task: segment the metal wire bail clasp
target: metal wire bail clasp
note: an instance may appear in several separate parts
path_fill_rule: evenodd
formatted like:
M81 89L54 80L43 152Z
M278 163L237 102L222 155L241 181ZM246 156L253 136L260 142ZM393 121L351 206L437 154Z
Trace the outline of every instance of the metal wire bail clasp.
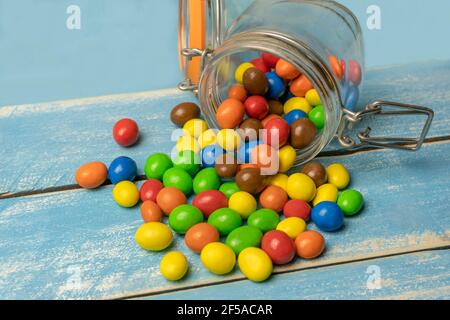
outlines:
M201 57L200 70L203 70L206 61L213 51L208 49L190 48L183 48L181 52L181 54L187 58L189 60L190 60L195 57ZM196 94L197 94L197 86L193 81L192 79L188 78L187 78L183 80L178 84L178 88L183 91L191 91Z
M350 148L371 147L401 149L411 151L416 151L420 148L424 141L431 125L434 114L434 110L421 106L393 102L379 101L375 101L366 106L365 110L356 113L343 108L344 116L338 130L338 139L340 144L345 147ZM355 123L360 122L364 117L371 116L390 116L423 115L428 116L419 136L414 138L408 137L370 137L371 128L367 127L364 131L358 133L357 135L360 142L358 143L352 138L345 134L346 129L351 128Z

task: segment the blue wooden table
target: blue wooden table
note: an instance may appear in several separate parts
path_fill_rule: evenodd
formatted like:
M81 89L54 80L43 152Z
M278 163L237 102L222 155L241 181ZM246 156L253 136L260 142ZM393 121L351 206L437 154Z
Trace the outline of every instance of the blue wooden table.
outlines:
M259 284L247 281L238 270L224 277L212 275L201 266L198 256L189 251L178 236L173 247L185 253L190 263L190 272L183 281L167 282L160 274L158 266L163 253L144 252L134 241L135 230L142 223L138 207L131 209L119 208L112 199L110 184L93 191L79 189L74 183L74 172L80 164L94 160L109 162L117 156L128 155L136 160L141 175L145 158L153 152L169 152L173 146L169 135L174 128L167 120L172 106L180 102L194 99L190 95L173 89L26 105L0 107L0 299L138 298L157 299L381 299L450 299L450 103L450 61L435 61L419 64L374 69L368 72L361 105L378 98L429 106L435 110L435 118L427 140L422 149L415 153L387 150L344 151L333 144L319 158L325 164L337 161L345 164L352 174L351 186L365 194L366 205L362 214L346 220L345 229L336 233L326 233L327 250L320 258L310 261L298 259L286 266L276 267L269 281ZM111 137L112 126L120 117L133 117L139 122L143 137L136 147L124 149L116 145ZM382 134L415 134L420 129L424 119L411 117L404 121L379 117L368 123Z

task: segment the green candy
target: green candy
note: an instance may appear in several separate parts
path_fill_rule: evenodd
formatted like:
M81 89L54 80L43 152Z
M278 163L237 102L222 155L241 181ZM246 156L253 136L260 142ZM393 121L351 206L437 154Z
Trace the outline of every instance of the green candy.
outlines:
M180 168L184 170L190 174L191 176L195 175L198 171L200 167L200 159L199 155L194 152L190 150L186 150L179 152L173 161L174 167L176 168Z
M187 232L191 227L203 221L203 215L201 211L197 208L191 205L185 204L179 206L172 210L169 216L168 222L170 227L178 234L183 234Z
M195 193L197 194L203 191L210 190L218 190L221 182L219 177L216 172L215 168L205 168L198 172L193 181L193 188Z
M147 178L152 179L156 179L161 180L164 174L168 169L173 167L173 163L168 155L161 153L155 153L147 158L146 163L144 169Z
M228 199L235 193L240 191L240 190L238 186L235 182L225 182L220 186L219 191L220 191L225 194L225 195Z
M278 213L271 209L259 209L250 215L247 221L247 224L260 230L261 232L265 233L272 230L276 229L277 226L280 220Z
M325 122L325 113L324 106L322 105L318 105L311 110L308 116L309 118L314 124L318 130L320 130L324 128Z
M358 213L362 208L364 204L364 200L362 195L359 191L351 189L350 189L343 191L339 196L337 202L338 205L344 214L344 215L348 216L352 216Z
M237 228L230 233L229 234L226 239L226 243L237 255L246 248L251 247L259 247L260 245L263 234L259 229L251 226L242 226Z
M185 195L189 195L192 192L193 184L191 176L184 170L180 168L170 168L164 173L163 178L163 183L165 187L174 187L182 191Z
M237 212L232 209L228 208L222 208L214 211L208 218L208 223L215 227L219 232L223 236L228 235L232 231L242 225L242 218Z

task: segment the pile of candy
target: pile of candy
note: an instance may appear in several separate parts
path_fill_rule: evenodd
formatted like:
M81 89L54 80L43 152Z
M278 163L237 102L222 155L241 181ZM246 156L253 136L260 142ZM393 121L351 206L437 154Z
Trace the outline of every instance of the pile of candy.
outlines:
M218 108L216 118L221 130L209 129L205 121L200 118L200 110L196 104L189 102L179 104L171 111L171 121L184 130L176 145L176 154L172 157L162 153L155 153L148 157L144 169L147 179L139 189L133 182L137 174L137 166L134 160L124 156L116 158L108 168L101 162L91 162L80 167L76 174L76 182L83 188L96 188L103 184L108 177L114 185L113 198L122 207L133 207L141 200L140 210L144 222L135 233L136 241L145 250L160 251L169 247L174 240L172 231L184 237L186 246L200 256L201 261L209 272L221 275L231 272L237 263L242 273L252 281L264 281L271 275L273 266L290 263L296 255L304 259L312 259L321 255L325 247L325 239L319 231L307 230L307 222L312 221L320 231L331 232L339 230L344 225L344 216L356 215L363 206L363 198L360 192L347 188L350 181L349 171L341 164L333 163L326 168L318 162L311 162L289 175L284 173L292 170L297 150L307 147L323 128L325 116L318 94L306 77L288 63L268 54L262 54L262 57L241 65L236 70L237 84L230 89L229 96ZM188 271L188 261L181 252L173 251L164 256L160 264L161 273L169 280L180 280ZM120 146L131 146L139 139L139 130L136 122L130 119L122 119L114 126L113 137ZM283 105L281 99L288 85L292 95ZM264 169L273 171L271 175L264 175Z

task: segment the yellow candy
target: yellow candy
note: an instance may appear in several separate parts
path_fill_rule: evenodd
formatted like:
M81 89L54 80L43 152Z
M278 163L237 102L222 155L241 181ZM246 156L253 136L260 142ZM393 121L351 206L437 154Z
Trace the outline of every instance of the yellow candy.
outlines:
M179 280L185 276L187 272L188 268L188 262L185 256L181 252L177 251L171 251L165 255L162 259L160 263L160 270L163 276L168 280L175 281Z
M323 184L325 185L321 185L317 190L316 195L313 201L313 206L315 206L321 202L325 201L336 202L337 200L338 194L338 190L336 186L332 184Z
M287 234L290 238L295 239L298 235L306 230L306 224L304 220L300 218L296 217L289 217L279 222L276 228L277 230L282 231Z
M293 110L297 109L303 111L307 114L312 110L312 108L308 101L305 98L301 97L294 97L290 99L284 104L284 113L286 114Z
M231 129L223 129L218 132L217 137L217 144L223 149L227 151L233 151L237 149L241 146L242 141L240 136L235 130Z
M294 164L296 157L296 153L295 149L291 146L290 145L286 145L280 149L278 153L279 157L279 172L283 173L289 171L287 170L291 169Z
M234 252L231 248L224 244L219 242L213 242L206 245L201 251L200 258L204 266L211 272L219 275L223 275L228 273L232 271L235 265L236 261L236 257Z
M350 181L350 175L347 169L341 164L336 163L329 166L328 166L326 170L328 177L328 182L334 185L339 189L343 189L347 187Z
M121 181L115 185L112 192L114 200L121 206L129 208L135 206L139 200L139 190L133 182L129 181Z
M246 71L250 68L253 68L254 66L253 64L246 62L247 63L243 63L236 69L235 74L235 78L238 83L242 84L243 82L243 76L245 72Z
M232 209L239 213L243 219L247 219L249 215L255 211L257 206L257 203L255 199L250 193L244 191L241 191L234 193L229 199L228 207Z
M241 252L238 257L238 264L241 271L249 280L256 282L260 282L264 281L269 278L272 272L273 268L272 262L270 258L266 252L261 249L253 247L248 247Z
M193 137L198 137L204 132L208 129L207 123L204 120L200 119L191 119L185 123L183 127L183 131Z
M287 186L288 176L285 174L280 173L280 174L275 175L270 177L267 181L269 185L272 185L277 186L281 188L285 191L287 192Z
M200 152L200 147L196 139L193 137L189 135L185 135L181 137L180 137L176 144L176 148L179 152L189 150L189 151L193 151L196 153Z
M310 177L305 174L301 173L296 173L289 176L287 183L287 193L291 199L299 200L303 200L309 202L313 200L315 196L316 192L316 187L314 181Z
M198 143L202 149L209 145L217 143L216 142L216 135L217 131L214 129L210 129L205 131L199 136L198 141Z
M312 89L307 92L305 97L309 104L313 106L316 106L321 104L321 100L319 95L316 89Z
M135 238L137 242L143 249L153 251L160 251L165 249L171 244L173 239L173 235L171 231L168 226L160 222L150 222L144 224L139 227L135 234Z

